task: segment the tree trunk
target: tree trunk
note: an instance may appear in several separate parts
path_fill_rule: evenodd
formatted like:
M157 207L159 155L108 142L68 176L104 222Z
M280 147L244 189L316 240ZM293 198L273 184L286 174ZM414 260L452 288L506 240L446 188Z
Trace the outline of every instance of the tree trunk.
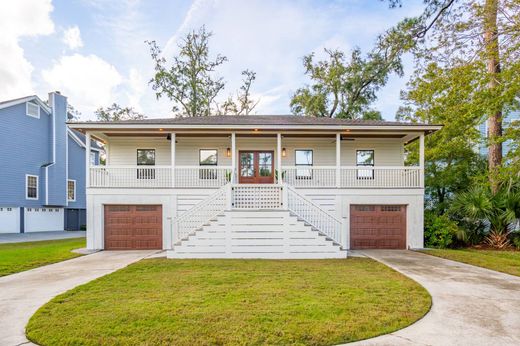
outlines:
M491 90L499 87L500 62L497 20L498 4L498 0L486 0L484 10L484 30L485 56L489 78L488 87ZM492 110L487 119L488 129L488 139L489 143L488 150L488 157L489 179L493 193L497 192L499 185L497 174L502 162L502 145L500 140L502 136L502 107L500 106Z

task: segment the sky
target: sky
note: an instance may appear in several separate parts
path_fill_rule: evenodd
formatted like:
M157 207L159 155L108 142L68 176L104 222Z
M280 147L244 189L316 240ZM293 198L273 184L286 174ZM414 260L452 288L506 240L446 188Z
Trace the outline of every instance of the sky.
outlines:
M386 1L374 0L313 1L247 0L120 0L19 0L0 2L0 101L35 94L46 100L48 92L57 90L67 97L70 104L82 113L82 120L95 120L94 111L99 107L106 107L113 103L131 107L151 118L172 117L171 102L166 99L157 100L149 82L155 69L145 40L155 40L163 49L166 60L176 54L178 42L186 33L203 25L214 34L210 42L210 53L226 55L229 61L217 71L227 82L220 99L235 93L241 83L241 71L248 69L255 71L258 76L253 86L253 97L259 99L256 114L290 114L289 102L292 94L309 81L304 72L302 61L304 55L315 52L317 57L323 57L323 48L340 49L348 53L356 46L366 52L372 47L378 34L389 28L405 17L414 16L422 11L421 0L405 0L403 8L389 9ZM385 119L392 120L400 103L400 90L404 89L413 66L410 59L405 58L405 77L392 76L387 84L379 93L374 107L380 111Z

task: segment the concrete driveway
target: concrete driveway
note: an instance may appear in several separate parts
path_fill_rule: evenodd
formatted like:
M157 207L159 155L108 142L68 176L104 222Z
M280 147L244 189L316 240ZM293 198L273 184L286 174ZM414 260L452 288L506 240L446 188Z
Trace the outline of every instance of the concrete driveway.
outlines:
M409 327L390 334L348 345L520 345L520 277L513 276L481 268L410 251L386 250L362 251L368 256L385 264L418 282L429 291L433 299L432 309L425 317Z
M54 240L61 239L76 238L85 237L86 233L85 231L50 231L48 232L41 232L19 233L8 233L0 234L0 244L5 243L30 242L33 241Z
M25 337L25 327L34 312L52 298L57 295L82 284L115 271L158 251L102 251L94 254L73 259L11 275L0 278L0 346L11 346L25 344L31 344Z

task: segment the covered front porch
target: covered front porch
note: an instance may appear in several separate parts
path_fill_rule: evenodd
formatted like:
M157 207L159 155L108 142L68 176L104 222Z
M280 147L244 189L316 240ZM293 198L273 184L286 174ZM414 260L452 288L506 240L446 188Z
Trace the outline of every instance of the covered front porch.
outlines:
M228 184L287 184L296 188L380 189L393 188L423 188L424 146L424 134L417 132L390 133L386 132L363 132L345 131L338 133L321 133L264 132L259 130L222 133L166 132L159 130L154 133L113 133L87 132L88 137L93 136L106 142L106 165L93 166L88 161L87 188L162 188L181 189L218 188ZM416 165L404 166L404 146L417 139L420 146L420 158Z

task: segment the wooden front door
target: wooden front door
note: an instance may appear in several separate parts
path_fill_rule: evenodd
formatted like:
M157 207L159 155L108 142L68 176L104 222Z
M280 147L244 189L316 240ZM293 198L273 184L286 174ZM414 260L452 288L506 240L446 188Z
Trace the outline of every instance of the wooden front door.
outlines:
M406 205L351 205L350 210L350 249L406 249Z
M270 184L274 183L274 151L239 151L239 183L262 184Z
M162 205L105 205L104 210L104 234L105 250L155 249L162 249Z

